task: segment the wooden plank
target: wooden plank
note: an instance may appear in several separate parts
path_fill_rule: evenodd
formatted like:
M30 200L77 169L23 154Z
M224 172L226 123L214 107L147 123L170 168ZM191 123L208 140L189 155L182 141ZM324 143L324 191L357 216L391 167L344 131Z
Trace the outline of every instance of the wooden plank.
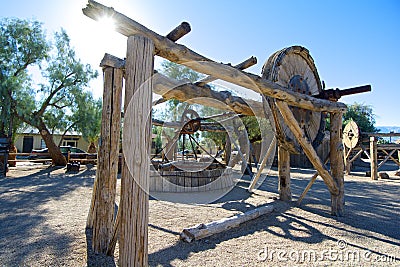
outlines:
M378 178L378 170L377 165L378 167L377 156L377 139L375 136L371 136L370 139L370 154L371 158L370 162L371 168L371 179L373 180L377 180Z
M276 105L278 108L286 124L288 125L296 139L304 150L304 152L316 170L317 170L327 186L332 195L337 195L339 192L339 190L336 183L317 154L309 140L305 136L302 130L299 126L294 116L287 103L282 101L276 101Z
M294 106L320 112L337 112L346 110L346 106L342 103L319 99L300 93L292 91L284 87L262 78L260 76L244 72L236 69L231 66L215 62L197 53L182 45L173 42L167 38L160 35L150 30L139 23L116 11L112 8L105 6L95 1L89 0L86 8L83 9L83 13L94 20L98 20L107 15L115 20L115 30L120 33L126 36L130 36L134 34L140 34L150 39L154 42L156 55L160 56L169 60L186 66L194 70L235 84L277 99L283 100Z
M290 187L291 183L290 170L290 154L288 150L287 150L283 147L279 145L278 146L278 186L279 196L280 200L288 202L292 200L291 188Z
M121 180L121 205L123 208L121 212L121 230L119 244L119 264L122 266L148 266L148 217L149 205L148 184L150 168L150 161L149 160L151 139L151 113L152 95L150 78L153 73L154 49L154 45L151 40L142 36L136 35L128 37L127 48L125 94L125 106L124 129L125 142L130 142L132 145L132 151L123 151L135 155L135 157L128 157L124 155L125 161L129 160L124 167ZM127 111L128 105L132 105L129 114Z
M335 183L339 191L338 194L331 194L331 214L335 216L344 216L344 160L343 153L342 130L342 113L331 113L330 116L331 125L330 128L330 161L331 173Z
M271 213L275 209L271 204L266 206L262 206L246 212L228 218L224 218L220 220L204 224L204 223L199 224L193 227L183 229L180 235L181 239L186 242L191 242L197 240L237 227L241 224L267 214Z

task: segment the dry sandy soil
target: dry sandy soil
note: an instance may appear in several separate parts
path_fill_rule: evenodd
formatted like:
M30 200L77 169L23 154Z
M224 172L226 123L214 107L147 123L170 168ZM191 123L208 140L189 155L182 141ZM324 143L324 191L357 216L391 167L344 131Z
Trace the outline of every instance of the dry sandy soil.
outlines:
M338 218L330 216L330 200L328 191L322 180L318 179L300 206L294 203L285 203L277 200L277 181L276 172L272 171L271 175L254 194L247 193L248 177L244 177L238 184L236 188L223 198L211 204L194 206L154 200L150 200L149 245L149 266L311 266L400 266L400 178L395 176L393 170L388 172L391 179L371 181L361 171L345 177L346 203L345 217ZM91 232L84 229L95 175L95 168L82 167L79 173L69 174L63 169L40 165L22 165L11 169L7 178L0 179L0 266L118 266L118 245L114 257L108 257L94 254L91 248ZM239 227L217 235L190 243L183 243L178 237L183 228L209 222L249 210L270 202L275 208L274 212L243 224ZM300 195L311 177L314 170L292 169L292 191L294 201Z

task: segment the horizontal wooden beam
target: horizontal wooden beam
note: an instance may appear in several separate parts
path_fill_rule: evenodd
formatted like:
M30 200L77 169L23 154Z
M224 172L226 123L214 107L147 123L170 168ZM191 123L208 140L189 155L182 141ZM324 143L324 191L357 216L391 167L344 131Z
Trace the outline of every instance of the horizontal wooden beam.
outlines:
M238 114L261 117L263 117L264 112L262 103L256 100L246 99L233 95L228 91L216 91L207 86L197 86L191 83L186 83L182 84L182 82L169 78L161 74L157 74L153 76L153 92L160 95L164 98L169 99L176 99L182 102L194 103L216 108L222 110L232 111Z
M361 132L362 135L370 136L381 137L400 137L400 133L381 133L365 132Z
M155 54L176 63L184 65L194 70L232 83L280 100L286 101L290 105L319 112L342 112L346 111L346 105L342 103L319 99L303 94L291 91L289 89L253 74L238 70L231 66L215 62L195 52L183 45L175 43L167 38L156 33L130 18L116 11L112 8L105 6L95 1L89 0L86 8L83 9L83 13L87 16L95 20L99 20L105 16L111 17L115 22L115 30L120 33L126 36L130 36L136 34L142 35L152 40L155 46Z
M264 115L263 106L261 102L255 100L247 99L232 95L229 91L217 91L213 90L208 86L200 86L190 83L184 83L184 82L169 78L157 72L153 76L153 92L160 95L166 99L176 99L182 102L186 102L195 104L199 104L224 110L232 111L236 113L251 116L263 117ZM105 54L101 62L100 66L107 67L125 68L125 60L109 54ZM160 101L161 103L165 101Z

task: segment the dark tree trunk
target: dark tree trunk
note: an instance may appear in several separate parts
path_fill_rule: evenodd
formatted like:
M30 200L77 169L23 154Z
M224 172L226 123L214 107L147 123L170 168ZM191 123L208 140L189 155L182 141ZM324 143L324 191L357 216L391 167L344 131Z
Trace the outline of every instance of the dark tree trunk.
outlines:
M66 159L61 152L60 148L55 144L53 137L42 120L40 120L39 123L38 127L37 127L41 136L45 143L48 149L48 153L49 153L52 159L53 163L53 165L60 166L64 166L68 163Z

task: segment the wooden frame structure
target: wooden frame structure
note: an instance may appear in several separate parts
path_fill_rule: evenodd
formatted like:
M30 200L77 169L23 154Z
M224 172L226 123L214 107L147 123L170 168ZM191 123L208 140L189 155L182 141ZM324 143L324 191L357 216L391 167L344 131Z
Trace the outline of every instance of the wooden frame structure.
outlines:
M94 186L92 203L88 219L88 227L93 227L95 252L105 252L112 254L118 232L120 248L120 266L147 266L148 189L149 181L149 140L151 123L150 119L152 89L153 57L157 55L176 63L184 65L194 70L257 92L267 97L275 99L277 108L300 145L327 186L331 195L331 214L341 217L344 213L344 163L342 139L342 114L346 109L346 104L320 99L293 91L256 75L245 72L230 65L215 62L183 46L174 42L189 31L190 27L181 25L165 38L113 9L89 0L87 7L83 9L83 14L97 21L105 16L115 19L116 31L128 37L126 62L107 55L103 60L105 93L104 98L101 145L100 152L105 151L99 157L99 168ZM317 112L328 112L331 118L331 132L330 147L331 168L330 172L317 154L295 119L289 105ZM118 107L114 102L110 107L108 100L111 93L120 94L119 88L122 77L120 73L123 68L125 72L125 112L128 104L132 105L129 116L125 113L124 134L133 147L136 158L130 162L124 162L121 180L121 199L116 220L114 216L114 209L117 154L115 153L119 146L115 137L119 116L114 114ZM280 184L280 197L285 200L291 200L290 185L290 167L287 151L281 150L278 164ZM202 83L186 86L180 90L201 88L207 81ZM175 94L171 90L162 96L168 98ZM115 95L112 101L120 103L120 95ZM239 107L249 112L248 107L244 104Z
M374 133L362 132L360 133L363 137L368 138L369 143L368 147L364 145L362 139L358 140L357 144L352 148L345 148L344 155L345 169L347 174L350 174L352 165L354 161L358 159L362 154L366 155L370 161L370 174L371 180L378 180L378 170L389 160L391 160L400 167L400 144L378 144L378 137L400 137L400 133ZM381 152L385 154L385 158L379 162L378 157L378 152ZM395 158L394 155L397 151L398 159Z

